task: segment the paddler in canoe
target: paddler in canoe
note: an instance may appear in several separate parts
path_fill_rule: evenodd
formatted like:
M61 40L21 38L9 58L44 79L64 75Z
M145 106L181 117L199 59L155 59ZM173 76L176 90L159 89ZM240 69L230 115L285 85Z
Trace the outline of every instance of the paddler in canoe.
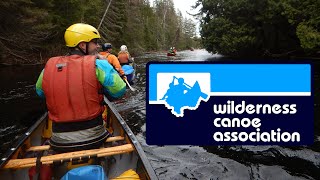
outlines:
M118 54L118 58L121 66L124 71L125 74L129 83L132 84L135 77L135 73L134 64L133 58L131 57L129 51L128 53L128 49L126 45L122 45Z
M99 53L110 63L119 74L121 78L125 80L126 78L125 73L121 66L119 59L116 57L118 56L116 56L111 53L112 51L112 44L110 43L106 43L102 44L102 49L103 51Z
M64 35L66 46L70 48L69 54L65 56L52 57L48 61L44 69L41 73L36 84L36 91L39 96L45 98L48 110L48 115L52 122L52 136L49 142L51 148L57 153L99 148L111 134L104 128L102 114L104 110L103 99L104 95L113 99L121 98L125 94L126 88L126 84L110 64L96 53L99 46L96 40L100 39L100 35L96 28L87 24L78 23L71 26L66 30Z
M99 45L96 41L101 38L99 33L93 26L86 24L79 23L71 26L65 32L65 40L66 44L70 49L70 53L66 56L53 57L49 59L44 69L41 73L37 82L36 87L37 94L41 97L45 97L50 119L53 121L53 134L49 144L57 151L68 151L76 149L70 146L76 144L78 149L90 149L94 147L99 147L109 134L102 126L102 115L104 108L102 103L104 94L112 98L121 98L125 93L126 89L126 85L118 74L107 61L99 59L99 55L96 55Z
M125 84L107 61L101 60L99 55L94 55L98 47L97 40L100 36L96 29L86 24L76 24L69 27L65 33L65 40L71 51L67 56L54 57L50 59L39 77L36 85L37 93L47 99L48 112L44 113L19 139L0 159L0 179L40 179L44 180L59 179L65 180L92 179L158 179L139 142L114 106L103 94L115 99L121 97L125 92ZM104 101L106 110L103 106Z

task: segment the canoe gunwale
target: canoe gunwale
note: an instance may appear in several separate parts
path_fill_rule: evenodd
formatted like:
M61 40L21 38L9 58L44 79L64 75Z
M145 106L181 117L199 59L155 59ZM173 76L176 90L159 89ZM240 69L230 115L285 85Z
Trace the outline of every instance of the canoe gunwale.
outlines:
M144 165L148 175L149 175L149 178L153 180L154 179L158 179L153 168L152 167L148 159L145 154L144 150L142 149L141 145L127 124L119 113L111 102L105 97L104 96L104 100L108 106L114 114L118 120L120 124L125 131L134 147L139 155L140 158Z
M10 151L8 150L5 154L3 158L0 159L0 169L4 168L3 167L10 159L16 152L19 148L31 135L33 131L37 129L40 124L45 120L48 115L46 111L35 123L35 124L30 127L27 131L27 132L20 136L16 143L10 148L12 150Z

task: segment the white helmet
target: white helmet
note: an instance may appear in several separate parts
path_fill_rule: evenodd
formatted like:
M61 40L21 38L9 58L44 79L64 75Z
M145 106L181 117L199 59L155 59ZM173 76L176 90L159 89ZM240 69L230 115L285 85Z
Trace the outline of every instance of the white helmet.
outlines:
M121 51L127 51L127 46L126 45L122 45L120 48Z

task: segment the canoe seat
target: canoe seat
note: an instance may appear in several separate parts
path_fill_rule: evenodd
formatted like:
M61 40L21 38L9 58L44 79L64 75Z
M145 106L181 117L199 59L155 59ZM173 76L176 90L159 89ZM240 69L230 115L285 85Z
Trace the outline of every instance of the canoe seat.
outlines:
M121 154L128 153L134 151L134 146L131 144L124 144L126 145L121 145L112 147L96 149L86 150L77 151L58 154L43 156L42 156L40 160L42 164L52 164L55 162L69 162L73 160L80 160L85 158L102 157ZM3 167L4 169L15 168L15 169L22 168L26 168L31 167L36 165L37 158L25 158L23 159L13 159L9 160L5 166Z

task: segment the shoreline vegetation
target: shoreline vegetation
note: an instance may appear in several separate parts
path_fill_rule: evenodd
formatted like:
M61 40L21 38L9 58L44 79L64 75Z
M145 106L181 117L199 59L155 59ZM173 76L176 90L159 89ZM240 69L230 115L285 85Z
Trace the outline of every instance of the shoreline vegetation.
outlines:
M201 31L200 32L203 46L210 52L233 56L264 56L276 58L292 56L309 57L319 57L320 53L320 10L320 5L319 1L309 0L302 1L286 0L263 0L259 1L239 0L226 1L222 0L214 0L202 1L198 0L196 7L200 7L201 23Z
M287 0L263 0L259 1L239 0L228 1L220 0L196 1L193 8L198 9L198 13L192 15L200 24L200 29L198 34L196 22L192 19L183 16L181 11L176 10L173 0L158 0L154 1L126 0L109 1L93 0L87 3L81 3L81 0L68 1L50 0L17 0L13 1L0 1L0 19L2 23L0 29L0 64L4 65L17 64L40 64L45 63L49 57L66 54L67 50L64 45L63 35L67 27L77 22L87 23L100 28L101 43L111 42L115 51L123 44L127 45L129 52L134 56L148 52L160 52L174 46L178 50L203 48L213 54L218 53L225 57L260 59L307 59L318 60L320 56L320 2L312 0L299 1ZM102 18L107 9L107 16ZM110 8L107 8L110 1Z
M310 61L313 63L320 63L320 57L297 56L285 56L281 57L275 56L277 57L267 56L259 56L243 57L239 56L235 57L231 56L222 56L218 58L218 59L225 60L225 62L230 62L239 60L240 61L245 61L249 62L252 61L256 61L254 62L261 60L261 62L268 63L268 62L272 63L272 62L276 63L276 61L283 62L285 61L290 62L301 62L305 61L306 62ZM0 67L15 66L28 66L45 65L45 64L48 59L47 60L43 60L40 62L37 60L33 61L21 62L0 62ZM165 54L168 52L164 50L162 51L154 51L142 52L135 55L139 56L143 54ZM217 57L213 58L217 59Z
M175 9L174 4L172 0L160 0L156 1L151 5L150 1L132 0L128 1L124 0L111 1L110 7L108 8L109 1L94 0L84 3L80 0L70 0L66 1L54 0L17 0L13 1L0 1L0 18L1 22L0 33L0 64L30 64L43 63L51 57L65 54L67 51L63 39L66 28L75 23L86 23L98 28L101 36L101 44L108 42L112 44L116 51L121 45L125 44L132 55L139 54L138 52L167 50L171 47L175 47L178 49L187 49L191 47L200 47L200 39L196 34L196 22L187 17L183 17L182 12ZM103 17L107 9L107 16Z

